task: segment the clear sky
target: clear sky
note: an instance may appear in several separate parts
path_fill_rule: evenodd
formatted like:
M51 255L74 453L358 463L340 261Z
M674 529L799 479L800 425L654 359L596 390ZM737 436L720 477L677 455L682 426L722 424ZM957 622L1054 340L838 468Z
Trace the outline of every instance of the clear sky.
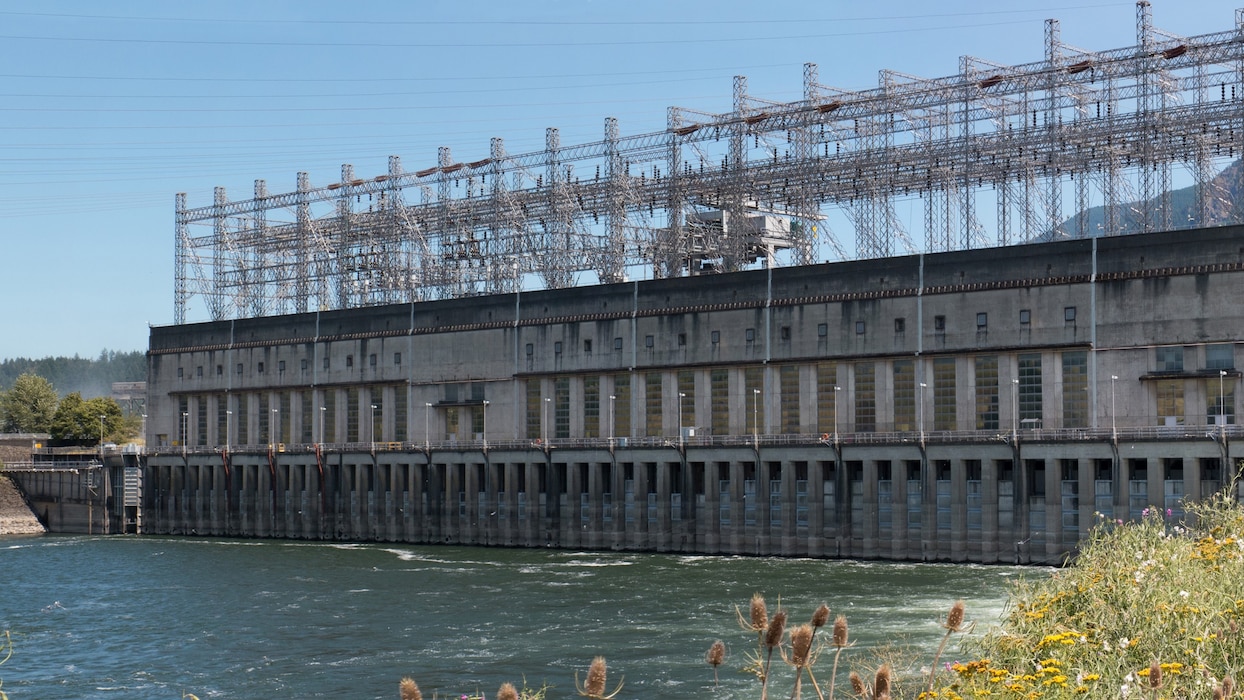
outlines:
M718 113L730 112L732 75L747 75L751 96L782 101L801 99L803 63L818 63L821 83L849 89L875 88L881 68L930 78L956 74L961 54L1009 65L1043 60L1044 19L1059 18L1064 43L1094 51L1134 45L1136 5L1128 1L1031 0L1022 4L962 0L861 2L777 0L531 0L423 1L215 0L209 3L97 0L0 1L0 359L146 349L149 326L173 322L174 194L185 191L190 208L211 204L213 186L224 186L231 200L250 199L255 179L265 179L271 193L293 191L297 171L308 171L313 187L339 181L341 164L352 163L359 178L383 174L388 155L399 155L407 172L435 165L438 146L449 146L459 162L487 157L490 137L501 136L510 154L541 150L546 126L560 128L562 145L601 140L605 117L617 117L623 135L661 131L670 105ZM1154 27L1176 36L1231 30L1236 6L1224 0L1153 0Z

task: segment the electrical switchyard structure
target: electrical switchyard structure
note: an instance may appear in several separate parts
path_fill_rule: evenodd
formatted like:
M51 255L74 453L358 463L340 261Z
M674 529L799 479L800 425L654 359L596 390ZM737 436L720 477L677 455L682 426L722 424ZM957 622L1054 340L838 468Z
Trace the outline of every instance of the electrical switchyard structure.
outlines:
M443 146L434 165L410 172L392 155L387 173L362 178L343 165L340 182L315 187L299 172L295 191L274 195L258 180L250 200L232 201L217 187L212 205L189 209L184 193L176 197L175 323L185 323L191 306L213 320L429 300L514 291L734 271L754 265L809 264L822 259L874 258L919 251L936 252L1068 237L1087 237L1223 224L1244 220L1217 171L1244 150L1244 11L1237 11L1233 30L1186 38L1155 29L1148 1L1136 4L1136 45L1092 52L1062 43L1057 20L1046 20L1044 60L1011 67L964 55L957 74L932 80L882 69L876 89L850 91L821 84L816 64L804 65L802 101L770 102L749 94L746 77L734 77L732 111L717 115L671 106L665 131L622 137L616 118L607 118L601 141L563 147L557 129L548 129L542 151L513 155L494 137L486 157L460 162ZM1196 194L1191 206L1175 210L1170 197L1176 167L1184 168ZM854 232L850 251L829 225L831 207L842 211ZM922 202L921 226L900 221L894 203L904 198ZM1100 205L1099 221L1082 214Z

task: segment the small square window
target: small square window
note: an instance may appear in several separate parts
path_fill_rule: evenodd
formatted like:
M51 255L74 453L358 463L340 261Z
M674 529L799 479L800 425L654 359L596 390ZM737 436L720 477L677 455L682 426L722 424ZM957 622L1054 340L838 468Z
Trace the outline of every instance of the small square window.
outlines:
M534 345L531 343L527 343L525 346L525 354L530 357L534 354Z
M257 363L257 373L259 374L263 374L264 372L264 361L263 363L262 361Z
M645 347L650 348L654 347L654 335L645 335Z
M686 333L678 333L678 345L681 347L686 345Z
M181 379L182 378L184 377L184 370L182 367L178 367L177 370L177 378Z
M401 353L399 352L394 353L393 362L394 365L401 365Z
M323 369L327 371L330 367L330 359L327 355L323 360Z
M279 374L284 372L286 368L286 364L284 360L280 360L278 363L278 370Z
M1072 306L1064 308L1064 318L1065 322L1069 323L1073 323L1076 319L1076 307Z
M217 365L216 368L216 375L218 376L222 376L223 374L223 365Z
M377 355L373 353L369 355L369 366L373 367L377 367Z
M201 379L204 375L202 366L197 366L196 369L196 377Z
M938 332L945 332L945 315L936 315L934 318L934 330Z
M791 340L791 328L788 326L782 326L780 329L780 336L781 340Z
M976 314L976 325L978 330L986 330L988 323L988 318L987 313L981 312Z
M592 339L584 339L584 353L592 353Z
M753 342L755 339L755 331L752 327L745 330L745 340L748 342Z
M720 343L720 331L716 330L712 330L710 335L710 339L712 344L716 344Z
M562 354L563 345L562 341L556 341L554 344L554 353L558 355Z
M1024 326L1030 325L1031 317L1031 313L1029 309L1022 309L1019 313L1019 323Z
M308 361L306 358L302 358L300 362L300 367L301 371L306 372L308 368Z
M820 323L817 328L818 337L825 338L828 334L828 324L824 323Z
M239 376L243 374L243 363L238 363L236 367L236 372Z
M1156 369L1159 371L1184 371L1184 358L1183 347L1179 346L1172 347L1159 347L1155 349L1156 361Z
M353 367L353 355L349 353L346 357L346 367L349 368Z
M621 351L623 348L623 341L622 337L615 337L614 342L614 351Z
M905 333L905 318L894 318L894 327L895 333L902 334L900 333Z
M1206 368L1216 370L1229 370L1234 369L1234 345L1229 343L1207 345L1205 349L1206 359Z
M866 326L864 320L857 320L855 323L855 331L857 335L861 335L865 333Z

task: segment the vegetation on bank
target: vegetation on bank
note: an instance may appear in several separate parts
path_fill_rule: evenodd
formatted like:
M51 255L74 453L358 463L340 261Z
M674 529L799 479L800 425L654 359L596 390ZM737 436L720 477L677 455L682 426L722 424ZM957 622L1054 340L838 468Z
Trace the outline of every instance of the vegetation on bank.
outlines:
M1185 503L1187 516L1178 522L1161 509L1151 508L1139 522L1122 522L1102 516L1073 563L1049 576L1020 582L1013 591L1002 622L989 630L975 630L961 602L954 603L942 621L943 642L931 657L902 649L856 649L850 640L846 618L840 615L827 629L831 608L821 605L804 624L792 621L793 612L780 607L771 614L762 595L754 596L746 613L739 610L738 622L754 645L740 660L726 659L726 644L714 641L705 657L714 679L732 665L757 680L757 698L903 700L990 698L1037 700L1116 698L1143 700L1241 697L1235 683L1244 659L1244 509L1234 497L1236 485L1208 500ZM574 692L591 700L621 697L622 684L607 685L605 659L597 656ZM498 700L545 700L549 687L518 689L507 682L494 697ZM398 688L401 700L423 700L416 681L405 677Z
M15 433L47 433L55 440L94 444L102 440L117 442L129 440L141 431L141 415L125 415L118 403L110 397L83 398L76 391L60 398L51 383L39 376L27 374L18 377L11 389L0 393L0 432Z
M120 352L105 349L95 358L70 357L14 358L0 360L0 391L6 391L12 388L18 377L28 373L44 378L64 395L75 392L85 397L110 396L112 382L138 382L146 380L147 365L145 353L141 351Z

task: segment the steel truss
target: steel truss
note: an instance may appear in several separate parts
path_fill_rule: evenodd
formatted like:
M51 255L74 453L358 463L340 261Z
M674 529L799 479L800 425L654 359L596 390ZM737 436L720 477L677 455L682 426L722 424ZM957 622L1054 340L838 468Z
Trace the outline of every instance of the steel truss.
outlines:
M1244 146L1244 14L1237 10L1234 30L1191 37L1174 36L1153 28L1148 1L1136 4L1137 44L1097 53L1062 44L1056 19L1046 23L1044 61L1008 67L965 56L956 75L928 80L883 69L876 89L854 92L822 85L815 64L804 66L804 99L784 104L749 96L745 77L735 77L732 112L717 115L670 107L666 131L621 137L616 119L606 119L602 141L563 147L556 129L547 130L545 150L513 156L494 138L487 158L459 162L441 147L436 165L408 173L394 155L385 174L360 179L345 165L339 182L316 188L299 172L295 192L271 194L256 180L253 199L230 202L219 187L210 206L188 209L184 193L176 196L175 323L183 323L196 298L211 320L457 297L517 290L737 270L756 264L809 264L821 253L850 257L827 223L826 207L838 207L855 229L854 258L874 258L918 250L894 209L898 199L923 200L924 251L943 251L1060 237L1083 237L1227 223L1244 218L1221 190L1214 173ZM1195 202L1186 220L1173 221L1170 196L1173 167L1185 167L1195 185ZM1083 215L1066 231L1062 210L1082 211L1102 204L1102 221L1093 227ZM993 222L983 222L979 200L993 201Z

